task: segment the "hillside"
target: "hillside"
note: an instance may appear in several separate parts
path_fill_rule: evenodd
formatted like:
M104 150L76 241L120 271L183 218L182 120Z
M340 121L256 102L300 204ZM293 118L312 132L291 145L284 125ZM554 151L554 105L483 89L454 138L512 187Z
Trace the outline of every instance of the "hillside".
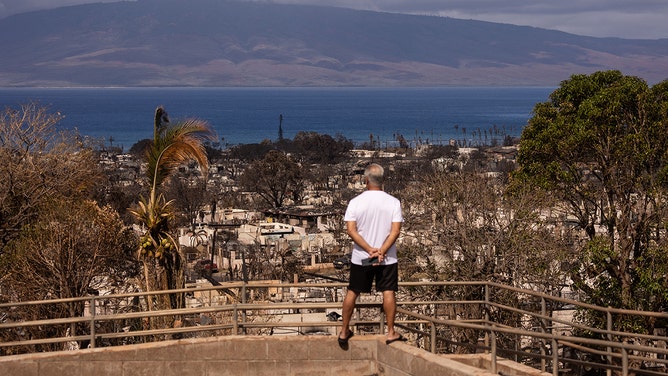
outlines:
M521 86L536 85L555 86L572 74L617 68L627 75L638 75L653 84L668 77L668 40L633 40L586 37L543 29L469 20L360 11L338 8L213 0L141 0L141 1L82 5L16 15L0 20L0 86L358 86L492 85Z

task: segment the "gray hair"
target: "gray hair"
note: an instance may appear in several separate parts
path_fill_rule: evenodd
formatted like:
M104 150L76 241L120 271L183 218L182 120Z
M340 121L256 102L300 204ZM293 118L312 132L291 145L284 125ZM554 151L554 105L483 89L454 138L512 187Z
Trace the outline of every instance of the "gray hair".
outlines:
M376 163L372 163L365 168L364 175L368 180L371 185L378 187L382 187L384 180L384 171L383 167Z

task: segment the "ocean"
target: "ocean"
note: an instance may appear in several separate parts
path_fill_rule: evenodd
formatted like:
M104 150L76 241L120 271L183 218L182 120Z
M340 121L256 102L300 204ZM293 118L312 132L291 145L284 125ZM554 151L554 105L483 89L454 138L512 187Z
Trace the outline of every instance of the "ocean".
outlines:
M400 135L410 142L417 142L447 144L451 138L467 145L490 144L494 139L500 141L506 136L518 137L530 117L535 104L547 101L549 94L556 88L536 87L448 87L444 88L0 88L0 104L3 109L34 101L65 116L58 126L63 129L77 129L80 134L99 140L106 145L119 146L127 150L137 141L152 137L154 111L158 105L164 106L172 122L189 118L198 118L209 122L222 145L246 144L278 139L279 119L282 115L283 137L291 139L300 131L310 131L334 136L341 135L359 144L373 140L384 146L396 144L396 136Z

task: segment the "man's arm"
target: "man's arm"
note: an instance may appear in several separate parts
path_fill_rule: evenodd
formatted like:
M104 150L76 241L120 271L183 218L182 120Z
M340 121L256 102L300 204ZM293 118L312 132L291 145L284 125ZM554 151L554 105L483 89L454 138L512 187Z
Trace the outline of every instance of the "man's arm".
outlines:
M379 250L383 257L387 251L391 248L398 238L400 234L402 223L400 222L392 222L390 233L383 243Z
M346 221L347 228L347 232L354 242L368 253L372 257L379 256L379 263L383 261L386 252L389 250L399 237L402 223L400 222L392 222L390 233L382 244L380 248L372 248L357 231L356 221Z
M372 248L364 239L359 233L356 225L356 221L347 221L346 224L347 233L355 243L367 252L372 257L378 252L378 248Z

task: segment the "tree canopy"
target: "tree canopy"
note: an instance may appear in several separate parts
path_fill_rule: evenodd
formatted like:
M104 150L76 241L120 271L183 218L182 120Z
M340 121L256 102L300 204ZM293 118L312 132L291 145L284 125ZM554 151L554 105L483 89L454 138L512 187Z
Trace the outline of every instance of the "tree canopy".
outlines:
M290 157L281 151L273 150L265 155L263 159L252 162L245 170L240 180L240 184L245 190L258 194L262 200L273 208L277 208L282 206L287 198L299 196L303 189L302 184L302 174L301 167Z
M668 81L650 87L640 78L624 75L618 71L605 71L587 75L575 75L563 82L550 96L550 101L535 105L532 117L522 134L518 154L519 169L512 177L512 183L516 188L527 184L544 189L562 202L561 209L582 231L584 235L578 260L572 264L571 273L575 288L591 303L622 308L659 311L665 306L668 295L668 282L661 268L656 267L667 263L665 220L667 216L668 128Z
M315 132L306 132L302 131L297 133L294 138L292 143L294 152L306 163L319 164L333 164L340 161L347 156L350 151L353 147L353 142L340 135L335 138L326 134L319 134Z

